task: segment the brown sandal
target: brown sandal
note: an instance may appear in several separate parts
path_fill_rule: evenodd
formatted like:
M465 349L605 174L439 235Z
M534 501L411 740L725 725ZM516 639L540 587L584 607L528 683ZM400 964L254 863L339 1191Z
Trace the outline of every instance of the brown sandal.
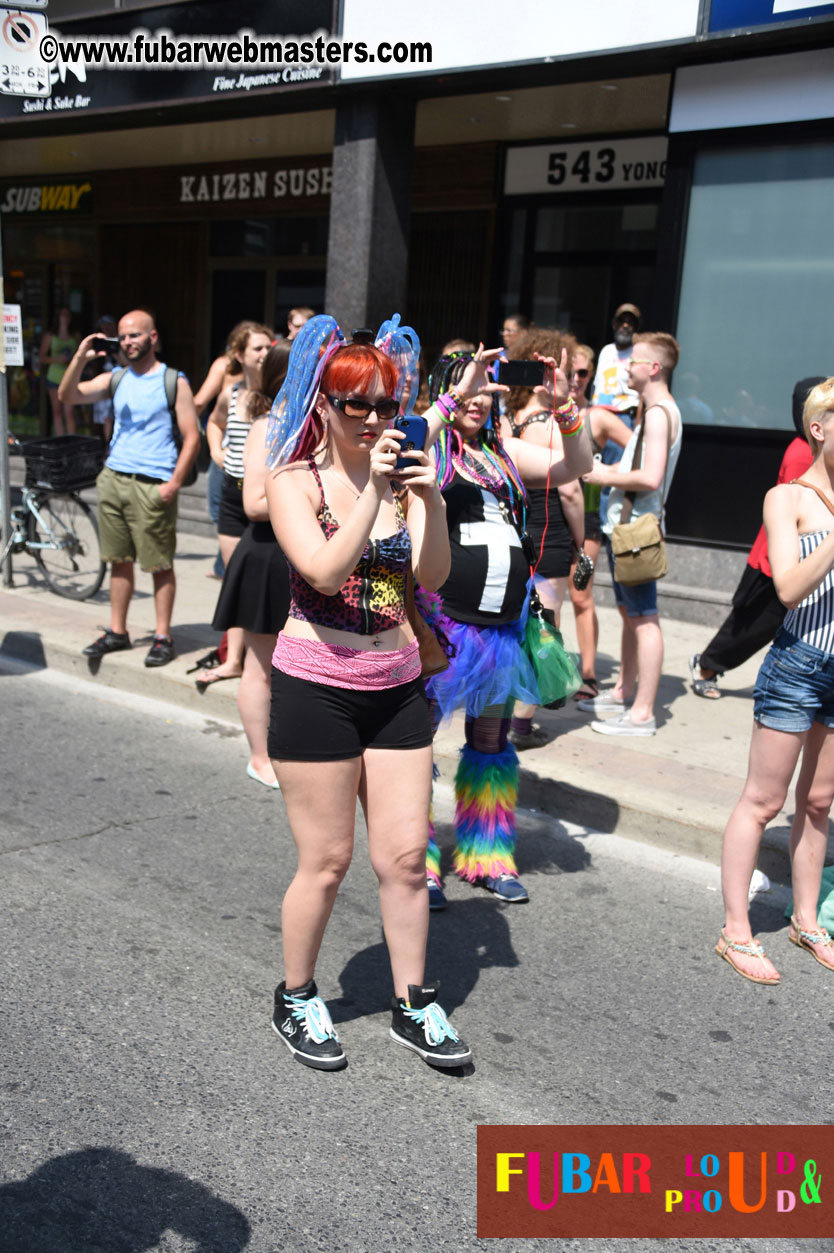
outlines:
M818 954L817 945L821 948L834 947L834 941L826 929L821 927L814 931L808 931L801 928L795 917L791 915L788 939L797 946L808 950L820 964L829 970L834 970L834 965L823 960Z
M737 974L751 982L774 986L780 982L779 978L755 976L744 971L729 957L729 952L733 951L758 958L764 963L765 951L759 943L753 940L747 943L743 943L730 940L722 928L719 943L715 947L715 951L719 957L725 960Z

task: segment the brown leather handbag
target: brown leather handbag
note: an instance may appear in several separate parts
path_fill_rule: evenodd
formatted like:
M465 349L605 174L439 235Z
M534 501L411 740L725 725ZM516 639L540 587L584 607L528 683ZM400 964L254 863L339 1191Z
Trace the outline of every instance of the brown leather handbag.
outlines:
M422 677L427 679L448 669L449 659L435 633L416 609L413 574L410 568L405 573L405 594L404 598L406 614L417 639L421 663Z

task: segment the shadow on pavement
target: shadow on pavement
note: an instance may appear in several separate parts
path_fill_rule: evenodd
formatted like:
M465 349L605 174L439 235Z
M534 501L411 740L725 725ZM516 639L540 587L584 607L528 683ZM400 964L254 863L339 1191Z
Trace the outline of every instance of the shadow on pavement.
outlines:
M47 664L41 636L37 632L9 631L4 636L0 648L0 655L4 654L27 663L40 669L45 669Z
M472 899L452 901L444 914L434 914L431 918L426 966L426 983L440 982L439 1000L445 1010L450 1012L464 1003L477 984L481 970L491 967L515 968L519 963L512 944L509 926L504 910L491 895L472 888ZM347 962L340 975L343 996L327 999L333 1022L340 1023L388 1010L393 989L387 949L384 940L356 954Z
M49 1160L23 1181L0 1186L0 1225L3 1253L139 1253L157 1248L164 1232L171 1230L189 1240L200 1253L237 1253L249 1244L251 1226L241 1211L211 1193L207 1188L172 1170L142 1166L129 1155L115 1149L90 1147Z

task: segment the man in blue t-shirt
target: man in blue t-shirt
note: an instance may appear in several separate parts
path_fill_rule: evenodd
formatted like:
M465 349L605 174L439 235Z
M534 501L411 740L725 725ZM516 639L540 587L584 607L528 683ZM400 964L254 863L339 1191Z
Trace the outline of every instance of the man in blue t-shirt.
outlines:
M166 367L156 356L158 336L152 316L142 309L125 314L118 323L118 339L128 365L113 394L114 430L107 461L97 480L99 527L103 559L111 563L110 599L112 620L106 632L83 651L92 659L132 646L127 630L127 615L134 588L134 562L153 577L156 624L152 645L144 661L147 667L166 665L176 656L170 630L176 586L173 563L175 549L178 492L199 451L200 435L192 393L184 374L178 374L172 414L166 387ZM81 341L59 387L60 398L67 403L91 403L110 396L111 375L107 373L82 383L81 374L88 361L103 354L96 351L92 334ZM180 438L175 438L174 421Z

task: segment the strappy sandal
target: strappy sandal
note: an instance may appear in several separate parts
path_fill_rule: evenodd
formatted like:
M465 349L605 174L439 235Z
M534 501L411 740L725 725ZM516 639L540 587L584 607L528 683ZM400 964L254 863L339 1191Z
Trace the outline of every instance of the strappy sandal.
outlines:
M186 674L190 674L200 669L214 669L223 664L223 660L220 655L219 649L214 648L207 654L195 662L193 666L186 670Z
M821 927L814 931L808 931L801 928L795 917L791 915L788 939L798 947L806 949L813 955L817 962L829 970L834 970L834 965L823 960L818 954L818 948L834 947L834 941L826 929Z
M581 686L572 698L575 702L581 700L593 700L598 696L599 692L598 681L594 678L583 678Z
M754 983L769 985L776 985L780 982L780 978L757 976L746 972L737 965L729 955L731 951L758 958L764 966L765 951L759 943L753 940L747 943L742 943L730 940L722 927L720 941L715 947L715 951L719 957L726 961L737 974Z
M707 699L714 700L720 699L721 692L715 675L709 678L702 677L700 673L700 654L695 654L690 657L689 666L693 690L695 694Z

